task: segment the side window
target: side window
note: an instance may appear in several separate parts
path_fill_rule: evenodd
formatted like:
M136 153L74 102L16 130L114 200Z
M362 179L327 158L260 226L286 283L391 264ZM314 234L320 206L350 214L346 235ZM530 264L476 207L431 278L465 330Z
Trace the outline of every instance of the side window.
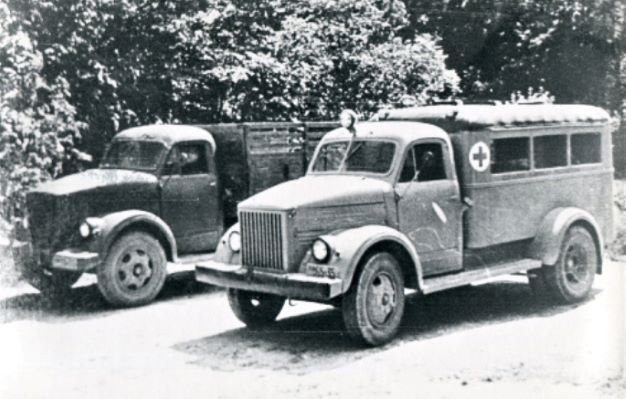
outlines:
M535 168L547 168L558 167L567 165L567 139L566 135L549 135L547 136L538 136L533 139Z
M181 174L185 175L204 174L209 173L206 150L206 145L203 143L191 143L189 144L183 144L179 145L181 169Z
M584 134L573 134L571 137L571 161L572 165L588 164L601 162L601 135L598 133L586 133Z
M418 175L417 180L419 182L442 180L447 178L446 173L445 164L443 156L442 145L438 143L426 143L422 144L418 144L413 147L414 156Z
M204 174L209 173L209 169L207 159L207 154L206 145L203 143L189 143L175 146L170 152L165 164L163 174L166 175L185 175Z
M515 138L497 139L493 140L491 149L492 157L491 172L494 174L519 171L526 171L530 169L529 150L530 139L527 137L517 137Z
M169 153L164 165L163 170L163 175L178 175L181 173L180 154L178 147L174 147Z
M400 183L408 182L412 181L415 176L416 172L415 153L412 147L408 152L400 175L399 182Z

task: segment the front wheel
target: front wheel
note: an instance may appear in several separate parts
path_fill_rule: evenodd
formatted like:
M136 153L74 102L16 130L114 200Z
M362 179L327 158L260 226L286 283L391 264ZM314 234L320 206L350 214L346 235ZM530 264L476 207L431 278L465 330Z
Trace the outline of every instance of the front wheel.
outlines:
M166 277L166 258L164 250L158 241L152 235L142 232L131 232L122 236L115 241L97 272L99 290L109 303L116 306L137 306L149 303L157 296L164 284Z
M237 318L249 327L254 328L262 327L275 321L284 305L285 299L275 295L241 290L229 288L227 294L230 307Z
M404 294L404 281L402 272L397 261L391 254L384 252L375 254L367 259L351 288L343 298L342 308L344 324L350 337L368 345L374 346L381 345L391 340L398 332L403 315L405 299Z
M554 266L544 266L541 271L543 281L550 295L560 303L572 303L580 301L587 297L591 290L598 265L598 250L593 238L587 229L579 226L574 226L568 230L563 241L558 260Z

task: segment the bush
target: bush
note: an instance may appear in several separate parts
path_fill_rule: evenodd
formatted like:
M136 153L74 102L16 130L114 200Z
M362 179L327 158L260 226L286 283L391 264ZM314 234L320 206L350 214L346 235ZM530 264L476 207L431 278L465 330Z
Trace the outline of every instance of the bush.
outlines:
M62 77L50 82L42 77L43 55L36 49L27 34L16 25L14 18L5 2L0 2L0 96L0 217L8 222L12 222L13 218L23 216L25 192L40 182L56 177L63 172L63 164L75 156L74 140L80 137L79 130L81 124L75 120L75 111L68 101L69 95L67 82Z

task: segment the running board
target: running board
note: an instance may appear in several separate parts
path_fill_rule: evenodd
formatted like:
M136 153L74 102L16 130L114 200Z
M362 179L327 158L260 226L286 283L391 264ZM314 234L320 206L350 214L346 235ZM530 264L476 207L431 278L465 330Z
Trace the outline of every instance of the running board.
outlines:
M542 265L541 261L533 259L523 259L514 261L492 264L484 267L438 277L424 278L422 290L423 294L428 294L448 289L466 285L491 278L499 276L522 272L532 269L540 268Z
M204 261L212 260L214 253L199 253L197 254L183 255L178 257L177 262L168 262L168 273L195 272L195 265Z

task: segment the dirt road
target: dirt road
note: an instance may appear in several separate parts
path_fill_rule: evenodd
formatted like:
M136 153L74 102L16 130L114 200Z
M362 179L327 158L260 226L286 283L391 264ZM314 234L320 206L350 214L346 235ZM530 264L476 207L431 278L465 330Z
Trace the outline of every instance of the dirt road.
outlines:
M169 281L160 300L152 305L134 309L112 310L106 305L93 285L76 288L65 304L48 305L33 291L0 291L0 398L201 398L384 397L450 398L455 397L563 397L572 398L623 397L626 393L624 377L624 284L626 263L609 262L605 274L597 278L591 300L576 306L552 306L537 301L531 294L524 277L518 276L422 298L410 297L400 337L385 347L373 349L356 348L342 333L341 313L333 308L299 302L284 309L279 321L270 329L259 332L249 331L233 317L222 290L197 286L189 276L179 275Z

